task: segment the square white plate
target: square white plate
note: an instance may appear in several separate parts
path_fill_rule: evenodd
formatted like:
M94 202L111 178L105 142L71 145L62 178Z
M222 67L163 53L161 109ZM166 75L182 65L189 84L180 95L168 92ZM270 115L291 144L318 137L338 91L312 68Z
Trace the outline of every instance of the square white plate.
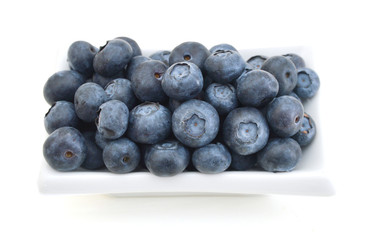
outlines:
M311 115L315 121L317 128L317 135L312 144L303 150L303 156L294 171L285 173L273 173L254 170L241 172L229 171L218 174L211 175L194 172L185 172L173 177L165 178L158 177L146 172L136 172L125 174L115 174L104 170L95 172L91 171L58 172L49 167L43 158L38 183L40 192L48 194L114 194L126 196L180 195L218 194L283 194L300 195L329 196L334 194L334 188L330 180L325 173L324 165L322 139L322 129L320 125L320 118L322 114L320 107L320 98L321 90L314 98L304 102L305 111ZM289 53L295 53L303 57L308 67L314 68L312 50L308 47L286 47L284 48L276 48L241 50L240 52L246 60L253 55L262 55L271 56ZM66 69L66 50L59 54L61 61L59 70ZM148 56L155 51L144 51L144 55Z

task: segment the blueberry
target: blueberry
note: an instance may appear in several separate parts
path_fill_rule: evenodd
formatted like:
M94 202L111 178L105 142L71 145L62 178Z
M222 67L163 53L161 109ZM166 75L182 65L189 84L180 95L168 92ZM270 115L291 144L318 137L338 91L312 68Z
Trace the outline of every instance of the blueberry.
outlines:
M285 172L292 171L296 166L301 157L302 153L301 149L298 143L294 140L290 138L272 138L268 143L264 149L257 153L257 162L260 167L267 171L272 172Z
M113 80L106 85L105 90L105 91L107 95L110 100L119 100L126 104L129 110L130 110L137 105L139 101L138 100L135 95L132 89L131 83L128 79L119 78L114 80Z
M209 50L212 54L213 53L219 50L225 50L223 51L228 50L237 51L237 49L231 45L229 44L219 44L214 46Z
M254 108L250 107L245 107L241 108L237 108L231 111L227 116L224 122L223 127L223 136L225 144L233 151L240 155L249 155L257 152L263 148L266 144L268 140L269 136L269 128L267 123L264 117L260 111Z
M75 92L81 85L85 83L85 79L81 74L76 71L71 70L63 70L65 71L60 71L54 74L49 78L44 86L43 92L45 100L51 105L58 101L62 101L62 100L66 101L73 102Z
M215 144L209 144L195 150L192 156L192 162L195 168L200 172L209 174L220 173L226 170L230 166L232 159L231 155L226 147L220 143Z
M202 76L204 76L203 79L203 90L206 90L209 86L210 85L215 82L214 81L210 76L209 76L205 74Z
M46 130L49 134L53 132L55 130L61 127L70 126L76 128L77 128L79 124L79 120L75 112L74 104L66 101L57 101L56 103L52 105L52 106L46 114L44 120L44 125Z
M138 66L143 62L151 60L150 59L150 58L140 55L141 56L136 56L132 58L130 62L128 64L126 68L126 75L127 79L131 80L132 78L133 73Z
M82 120L86 122L92 122L96 119L98 110L100 105L101 105L108 100L108 96L106 94L104 90L100 85L93 83L85 83L78 88L75 94L74 105L75 103L75 110L78 117Z
M204 67L208 76L212 78L216 83L226 84L231 82L238 78L243 72L246 66L246 64L242 56L238 52L230 50L218 50L213 53L206 59L204 63Z
M122 138L108 143L103 151L103 158L105 165L110 172L117 173L126 173L131 172L136 169L139 164L141 156L139 147L135 143L130 140L126 138Z
M132 47L126 41L119 39L115 39L107 42L105 46L101 47L99 51L95 56L93 63L94 70L100 75L107 77L110 77L116 75L122 71L123 71L125 67L129 62L132 57L133 53Z
M79 121L79 124L77 130L78 130L82 133L83 132L92 131L96 131L96 126L94 122L87 122Z
M239 77L232 82L230 83L233 84L233 85L236 89L237 87L238 82L244 79L246 74L255 69L254 68L254 67L248 63L246 63L246 65L243 71Z
M86 132L82 132L82 133L84 137L87 149L87 153L85 161L82 163L81 167L85 169L91 170L95 170L103 168L105 166L104 163L102 154L102 150L95 142L95 132L93 131L90 131Z
M158 51L150 55L149 58L150 58L154 60L158 60L163 62L164 63L168 66L169 66L169 59L171 52L166 50L160 50L162 51Z
M298 70L298 76L297 85L294 91L299 97L304 99L311 98L316 94L320 86L320 81L318 76L314 70L307 68L302 68Z
M48 164L54 169L60 171L71 171L79 168L86 158L87 153L87 149L85 141L83 135L76 129L72 127L63 127L58 129L51 133L44 143L43 148L43 154Z
M182 101L181 101L170 98L169 101L168 106L169 110L173 113L175 110L176 109L184 102Z
M292 92L289 94L288 95L293 97L300 101L302 104L302 101L298 95L294 92Z
M205 93L205 101L209 103L216 109L219 114L219 115L223 115L227 114L232 110L238 107L239 104L238 101L235 88L230 84L226 84L224 85L217 83L212 83L207 89Z
M203 87L203 78L202 73L198 67L194 64L190 62L180 62L174 64L170 67L166 71L161 82L162 87L167 96L176 100L183 101L191 99L198 95L201 91Z
M94 73L92 78L92 82L93 82L100 85L103 88L105 88L108 83L115 79L120 78L124 78L125 74L124 71L121 71L121 72L113 76L109 77L102 76L97 73Z
M141 157L141 161L140 161L138 166L135 170L135 171L146 172L148 171L148 169L145 164L145 155L146 149L150 147L151 146L153 145L148 144L144 144L136 143L140 150Z
M137 56L142 55L141 49L140 48L136 41L130 38L126 37L118 37L115 39L120 39L125 41L128 42L131 47L133 51L132 57L133 57Z
M202 89L198 95L193 98L199 100L204 100L205 96L205 93Z
M203 72L203 64L210 54L209 50L203 45L197 42L184 42L173 49L170 55L169 60L169 64L170 66L174 64L174 63L186 61L196 64Z
M115 140L113 140L104 138L102 134L98 131L96 131L95 136L95 142L100 149L104 149L107 144L113 141Z
M70 68L82 74L87 77L91 77L94 71L93 64L93 60L95 56L99 49L95 47L89 43L84 41L77 41L73 43L72 43L68 50L67 58Z
M155 144L165 139L170 135L171 129L171 113L168 109L161 105L157 103L150 102L146 102L137 106L131 110L129 118L129 125L127 133L129 138L134 141L138 143L149 144Z
M218 132L219 128L219 117L214 107L208 103L200 100L192 99L181 104L174 112L172 116L172 130L177 139L185 145L191 147L201 147L206 145L210 143L216 136Z
M111 100L102 104L99 108L98 113L98 117L96 118L96 122L97 130L101 133L104 138L109 139L116 139L122 136L126 131L128 126L129 110L126 105L122 102L118 100Z
M297 141L300 146L303 147L309 145L313 140L316 134L316 125L312 117L306 113L304 113L304 117L302 122L302 126L298 132L296 134L292 136L293 139Z
M248 63L254 67L254 69L261 69L261 68L264 63L268 58L266 56L260 55L256 55L251 57L247 60L247 64Z
M162 88L161 83L163 76L167 69L167 66L163 62L156 60L149 60L151 61L146 61L142 63L137 67L133 73L131 81L133 90L135 94L140 101L148 101L164 103L168 98Z
M240 155L234 152L231 152L232 158L232 160L230 168L233 170L240 171L244 171L248 170L252 168L256 165L257 161L257 157L256 154L246 155L247 156Z
M267 107L266 118L268 122L270 127L274 132L276 134L281 137L288 137L292 136L298 132L302 125L304 109L302 103L294 97L285 95L287 96L281 96L274 99Z
M145 164L149 171L155 175L163 177L167 177L176 175L184 171L188 165L190 160L190 154L187 148L177 141L171 140L167 140L160 143L151 146L146 149L145 156Z
M286 95L293 91L297 83L297 71L292 61L282 56L275 56L270 58L265 61L260 70L264 70L270 73L275 77L279 84L279 89L278 96Z
M237 95L239 100L243 106L261 107L267 104L276 97L279 89L279 85L278 82L273 75L265 71L261 70L253 70L246 74L245 74L243 78L238 79L237 90Z
M297 69L304 68L305 66L305 62L303 58L298 55L293 53L289 53L289 54L282 55L287 58L293 62L296 68Z
M181 101L170 98L168 103L168 107L171 112L174 112L176 108L177 108L183 103L185 102L183 101ZM195 98L193 99L204 100L205 96L203 89L196 97L193 97Z

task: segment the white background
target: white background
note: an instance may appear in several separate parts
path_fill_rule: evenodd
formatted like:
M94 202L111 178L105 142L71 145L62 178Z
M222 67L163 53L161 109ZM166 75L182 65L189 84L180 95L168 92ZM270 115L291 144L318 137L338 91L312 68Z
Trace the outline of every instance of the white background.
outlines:
M1 112L0 123L1 129L0 218L1 222L0 239L191 239L227 239L232 238L259 239L369 239L370 235L368 231L370 208L369 179L370 162L369 149L369 109L370 65L369 8L364 1L217 1L204 2L200 1L105 1L8 1L0 6L0 46ZM321 117L325 128L324 153L337 194L332 197L263 196L223 197L184 197L118 198L106 196L45 196L38 193L37 181L42 155L42 145L46 136L43 126L43 117L48 108L42 96L42 89L46 79L56 71L58 48L77 40L87 40L98 46L117 36L127 36L136 40L143 49L171 49L185 41L198 41L209 47L219 43L229 43L240 49L287 46L308 45L314 48L315 69L320 76L322 84L322 107L325 111L325 116Z

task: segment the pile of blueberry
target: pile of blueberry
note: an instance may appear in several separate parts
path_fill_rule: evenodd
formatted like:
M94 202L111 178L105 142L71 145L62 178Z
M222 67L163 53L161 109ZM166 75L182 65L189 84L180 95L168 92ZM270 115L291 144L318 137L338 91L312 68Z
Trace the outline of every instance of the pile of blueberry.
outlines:
M254 56L246 61L234 47L228 44L221 44L208 49L198 42L184 42L170 51L159 51L148 57L142 55L140 47L134 40L126 37L119 37L109 41L99 49L84 41L76 41L69 47L67 59L71 70L59 71L50 77L44 87L44 98L51 106L44 119L46 131L50 134L43 146L43 153L48 165L59 171L72 171L78 169L96 170L105 168L114 173L125 173L146 169L158 176L172 176L185 171L198 171L204 173L219 173L227 170L244 171L252 168L273 172L286 172L294 169L302 154L301 148L310 144L316 135L315 121L305 112L301 101L313 97L318 90L320 83L318 76L313 70L306 68L304 60L296 54L288 54L281 56Z

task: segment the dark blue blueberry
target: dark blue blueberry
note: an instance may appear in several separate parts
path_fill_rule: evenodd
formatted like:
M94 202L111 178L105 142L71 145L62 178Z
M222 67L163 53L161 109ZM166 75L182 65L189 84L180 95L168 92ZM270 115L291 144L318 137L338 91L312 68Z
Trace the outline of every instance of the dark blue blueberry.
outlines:
M264 63L268 58L268 57L261 55L256 55L251 57L247 60L247 64L248 63L254 67L254 69L261 69L261 68Z
M131 47L133 51L132 57L133 57L137 56L142 55L141 49L140 48L136 41L130 38L126 37L118 37L115 39L120 39L125 41L128 42Z
M215 144L209 144L195 150L192 156L192 162L195 168L200 172L209 174L220 173L226 170L230 166L232 159L231 155L226 147L220 143Z
M293 62L296 68L297 69L304 68L305 66L305 62L303 58L298 55L293 53L289 53L289 54L282 55L287 58Z
M226 84L224 85L217 83L212 83L207 89L205 93L205 101L211 104L217 111L220 115L224 115L229 113L232 110L238 107L239 104L238 101L235 88L230 84Z
M295 92L292 92L289 94L288 95L293 97L300 101L301 103L302 101Z
M84 137L87 148L87 155L85 160L82 164L81 167L85 169L91 170L95 170L103 168L105 166L104 163L103 159L102 150L95 142L95 132L91 131L87 131L89 132L82 132L82 133Z
M245 171L250 169L254 167L255 166L257 162L257 158L256 154L246 155L247 156L240 155L234 152L231 152L232 158L231 167L230 165L231 170L241 171Z
M238 78L231 83L231 85L232 83L234 87L237 88L237 86L238 82L244 79L246 74L255 69L254 68L254 67L248 63L246 63L246 68L245 66L244 70Z
M109 77L105 77L100 75L96 73L93 74L92 81L93 82L100 85L103 88L105 88L108 83L115 79L120 78L124 78L124 71L122 71L116 75Z
M267 123L264 117L260 111L254 108L250 107L244 107L235 109L228 114L224 122L223 127L223 138L225 143L229 148L235 152L240 155L249 155L257 152L263 148L266 144L268 140L269 136L269 128Z
M60 171L71 171L76 169L80 167L85 160L87 155L87 149L84 137L78 130L72 127L63 127L58 129L51 133L44 143L43 148L43 154L48 164L54 169Z
M318 75L312 69L306 68L300 68L298 72L298 79L296 87L294 91L299 97L304 99L311 98L316 94L320 86L320 81Z
M115 76L116 75L123 71L125 67L129 62L132 58L133 52L132 48L129 43L123 40L119 39L114 39L109 41L108 41L106 45L100 48L99 52L95 56L93 63L94 70L100 75L107 77Z
M130 110L137 105L139 101L138 100L135 95L132 89L131 83L128 79L119 78L114 80L113 80L106 85L105 90L105 91L107 95L110 100L117 100L121 101L126 104L129 110Z
M164 103L168 98L168 97L165 93L162 88L161 83L163 76L167 69L167 66L163 62L156 60L149 60L151 61L146 61L142 63L137 67L133 73L131 81L133 90L135 94L140 101L148 101Z
M170 98L169 101L168 106L169 110L173 113L183 102L181 101Z
M79 124L77 130L79 130L82 134L82 132L91 131L96 131L96 126L94 122L87 122L79 121Z
M209 50L212 54L213 53L219 50L225 50L223 51L228 50L237 51L237 49L231 45L229 44L219 44L214 46Z
M217 135L219 128L219 122L220 122L218 114L214 107L208 103L200 100L192 99L181 104L174 112L172 116L172 130L176 138L185 145L191 147L201 147L206 145L210 143Z
M95 142L99 148L101 148L103 150L107 144L115 140L112 140L104 138L102 134L98 131L96 131L95 136Z
M54 74L49 78L44 86L43 92L45 100L51 105L58 101L63 101L73 102L75 92L81 85L85 83L85 79L81 74L76 71L71 70L63 70L65 71L60 71Z
M262 65L261 70L264 70L270 73L275 77L279 84L279 89L278 96L286 95L293 91L293 90L297 84L297 71L292 61L289 60L289 59L282 56L275 56L266 60L264 64Z
M164 63L168 66L169 66L169 59L171 52L166 50L160 50L162 51L158 51L150 55L149 58L150 58L154 60L158 60L163 62Z
M96 122L97 130L101 133L104 138L109 139L116 139L122 136L126 131L128 126L129 110L126 105L122 102L118 100L111 100L102 104L99 108L98 113L98 117L96 118Z
M130 112L129 121L129 125L127 133L129 138L134 141L138 143L149 144L155 144L166 139L170 135L171 129L171 113L168 109L161 105L157 103L150 102L146 102L137 106Z
M265 118L266 120L267 106L269 105L265 105L265 106L258 108L258 109L262 114ZM270 138L272 133L270 130Z
M145 164L149 171L155 175L163 177L167 177L176 175L184 171L188 165L190 160L190 155L188 149L183 146L182 144L177 141L171 140L167 140L160 143L151 146L146 149L145 156Z
M184 42L173 49L170 55L169 60L169 64L170 66L174 64L174 63L186 61L196 64L203 72L203 64L210 54L209 50L203 45L197 42Z
M75 94L74 104L76 113L78 117L82 120L86 122L94 122L97 116L97 112L100 106L109 99L105 92L103 88L99 85L95 83L85 83L78 88Z
M72 43L68 50L67 58L70 68L82 74L87 77L91 77L94 71L93 64L93 60L95 56L99 49L93 46L89 43L84 41L77 41L73 43Z
M135 143L130 140L126 138L122 138L117 140L110 142L106 145L103 151L103 158L105 165L110 172L117 173L126 173L131 172L136 169L140 162L141 156L139 147Z
M185 168L185 172L195 172L197 171L192 162L190 158L190 160L189 163L186 169ZM193 148L188 148L190 153L190 157L191 157L195 149Z
M202 89L198 95L193 98L199 100L204 100L205 96L205 93Z
M230 83L238 78L243 72L246 66L245 60L243 58L238 52L230 50L218 50L209 56L204 63L204 67L208 76L212 78L215 82L219 83L224 84Z
M207 75L203 75L203 90L206 90L209 86L210 85L214 82L212 78Z
M276 134L281 137L288 137L292 136L298 132L302 125L304 111L302 103L294 97L285 95L287 96L281 96L274 99L267 107L266 118L270 127L274 132Z
M253 70L243 76L245 77L238 80L237 89L237 95L239 100L243 106L261 107L267 104L276 97L279 89L279 85L278 82L273 75L265 71L261 70Z
M300 146L303 147L309 145L313 140L316 134L316 125L314 121L311 116L306 113L304 113L304 117L302 122L302 126L298 132L294 135L293 134L292 138L297 141Z
M216 137L213 141L213 143L217 142L221 142L220 143L224 144L224 142L222 130L223 125L227 115L222 115L220 116L219 114L220 119L219 130Z
M145 153L147 148L153 145L147 144L142 144L136 143L140 150L141 157L141 161L140 161L138 166L135 170L135 171L142 172L148 172L148 170L145 164L145 160L144 162L145 157Z
M183 101L181 101L170 98L168 103L168 107L171 112L174 112L176 108L177 108L183 103L185 102ZM195 98L193 99L204 100L205 96L203 89L196 97L193 97Z
M298 143L294 140L290 138L272 138L268 143L265 148L258 152L257 157L257 164L261 167L266 171L273 172L283 172L292 171L296 166L302 155L302 151Z
M44 120L44 125L46 130L49 134L53 132L55 130L61 127L70 126L76 128L77 128L79 124L79 120L75 112L74 104L70 102L64 101L59 101L52 105L52 106L46 114Z
M194 64L190 62L179 62L181 63L176 63L169 67L165 73L161 82L163 90L168 97L181 101L183 101L191 99L198 95L201 91L203 87L203 78L201 70Z
M150 60L150 58L140 55L141 56L136 56L132 58L130 62L128 64L126 68L126 78L130 80L132 79L133 72L134 72L137 67L142 63L146 61Z

